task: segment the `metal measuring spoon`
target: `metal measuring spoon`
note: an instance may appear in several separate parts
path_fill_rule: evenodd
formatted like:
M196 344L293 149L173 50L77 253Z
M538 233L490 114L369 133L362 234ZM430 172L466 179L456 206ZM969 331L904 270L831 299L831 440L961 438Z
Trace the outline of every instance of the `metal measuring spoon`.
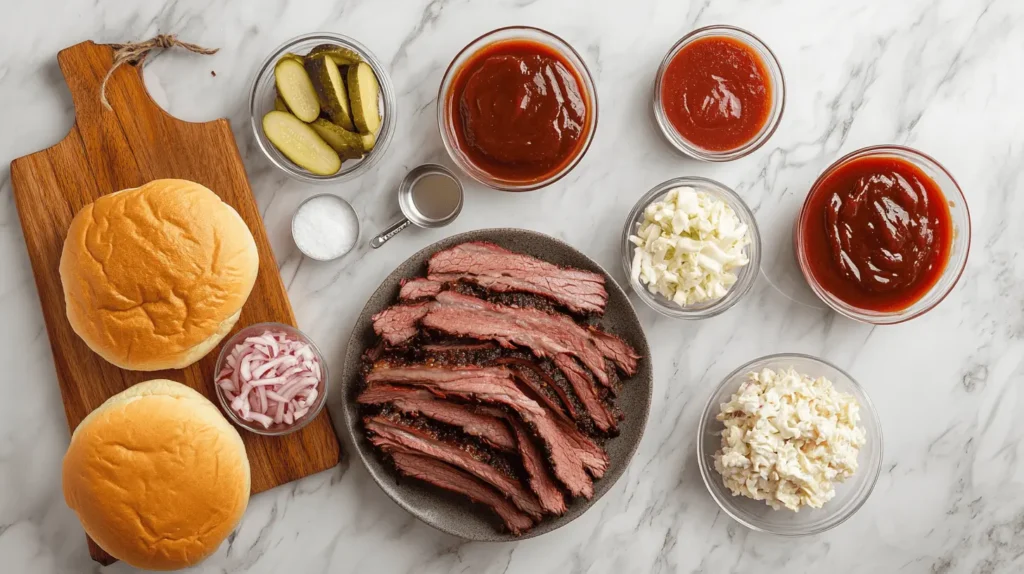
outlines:
M463 203L463 187L454 173L442 166L434 164L424 164L413 169L406 176L398 188L399 204L404 218L388 227L370 241L371 248L378 248L410 225L426 228L442 227L452 222L460 214Z

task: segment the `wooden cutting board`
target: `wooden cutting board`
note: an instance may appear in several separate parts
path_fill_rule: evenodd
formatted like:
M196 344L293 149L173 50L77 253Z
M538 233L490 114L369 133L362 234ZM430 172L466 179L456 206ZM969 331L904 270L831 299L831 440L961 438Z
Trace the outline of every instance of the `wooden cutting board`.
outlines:
M171 117L150 98L138 67L123 64L111 75L106 91L112 112L100 104L100 85L114 58L111 46L85 42L59 52L57 59L71 93L77 121L63 140L51 148L14 160L11 165L13 191L41 301L69 426L73 430L85 416L111 396L139 382L155 378L173 379L200 391L217 404L212 378L219 347L199 362L183 370L155 372L124 371L104 361L84 344L68 324L58 268L63 242L74 214L100 196L162 178L182 178L208 186L241 215L253 233L260 256L259 276L235 329L258 322L273 321L295 325L295 319L228 121L224 118L205 123L189 123ZM241 430L251 466L251 487L254 494L332 467L339 462L340 448L326 408L315 420L300 431L284 437L266 438ZM90 552L97 561L111 561L90 539Z

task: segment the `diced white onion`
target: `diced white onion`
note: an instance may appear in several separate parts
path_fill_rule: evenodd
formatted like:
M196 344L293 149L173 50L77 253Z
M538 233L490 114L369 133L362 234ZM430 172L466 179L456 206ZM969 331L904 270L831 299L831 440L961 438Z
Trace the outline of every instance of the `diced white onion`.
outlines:
M745 247L751 243L747 227L726 202L690 187L682 187L669 190L664 199L645 207L643 221L637 224L636 233L628 238L635 246L630 272L631 278L645 285L651 293L660 295L680 306L687 306L721 298L737 280L736 270L749 263Z

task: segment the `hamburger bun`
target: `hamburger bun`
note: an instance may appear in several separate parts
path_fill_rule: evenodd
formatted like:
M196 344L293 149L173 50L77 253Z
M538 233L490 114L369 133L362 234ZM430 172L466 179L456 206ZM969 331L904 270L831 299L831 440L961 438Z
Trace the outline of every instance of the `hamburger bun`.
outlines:
M101 197L75 215L63 246L59 269L70 325L89 347L107 361L123 369L145 371L184 368L208 354L234 326L255 282L259 261L253 235L237 212L206 187L186 180L163 179Z
M167 380L153 380L135 385L107 400L81 422L74 432L63 463L63 493L68 506L76 512L87 534L110 555L137 568L152 570L172 570L196 564L212 554L235 527L246 509L250 491L250 469L244 445L237 431L203 395L179 383Z

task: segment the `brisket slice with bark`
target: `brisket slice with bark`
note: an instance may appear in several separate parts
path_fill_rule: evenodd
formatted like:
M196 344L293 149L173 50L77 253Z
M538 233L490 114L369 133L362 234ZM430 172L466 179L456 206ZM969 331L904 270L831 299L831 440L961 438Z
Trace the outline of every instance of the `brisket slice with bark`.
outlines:
M492 509L502 520L511 533L518 536L533 526L533 521L529 516L520 511L510 502L491 487L472 476L457 468L433 458L420 455L409 449L395 449L390 455L397 469L403 474L429 483L441 488L466 496L475 502L486 505Z
M428 279L447 281L461 279L474 282L484 287L498 291L524 291L548 297L575 311L603 313L607 302L607 294L604 277L597 273L570 268L564 268L530 256L510 251L490 243L480 242L468 242L435 253L428 262Z
M441 282L424 278L404 279L399 294L399 299L405 301L411 301L426 298L432 298L440 292L443 285Z
M370 387L356 399L362 404L388 404L406 413L416 413L459 428L504 451L518 452L522 459L523 466L529 476L530 487L537 496L543 509L551 514L562 515L566 510L564 498L548 469L546 460L542 452L532 441L529 433L518 418L510 415L500 408L486 405L471 405L449 401L437 397L427 390L404 386L381 384Z
M430 431L400 417L381 414L364 418L364 427L373 434L369 440L376 446L387 452L398 450L411 450L462 469L494 487L508 498L521 510L535 519L539 519L545 514L536 496L521 485L519 481L483 460L480 453L465 445L443 439Z
M404 386L381 384L368 387L356 400L361 404L390 404L405 414L418 414L449 425L461 428L465 432L480 439L496 449L507 452L515 452L517 448L517 441L503 416L496 416L492 413L482 411L480 407L443 400L427 390Z
M538 366L528 359L517 357L500 357L490 362L490 364L508 366L518 380L535 395L537 399L553 413L563 418L578 420L579 415L571 401L562 389ZM551 389L553 393L546 390Z
M618 412L605 404L591 374L577 363L573 356L590 361L588 365L599 380L604 377L604 387L615 394L614 373L603 358L604 353L619 358L625 368L636 368L636 355L630 347L616 337L599 330L580 326L564 315L492 304L477 298L451 292L444 292L432 303L416 303L414 311L406 312L404 304L393 307L396 316L403 316L414 322L422 314L423 325L456 335L495 339L507 346L509 341L529 348L537 355L551 357L581 403L585 414L601 432L613 435L617 433ZM530 373L516 366L515 373L546 405L557 413L566 413L579 422L581 414L575 411L573 404L559 385L549 385L541 371L541 379L534 379ZM386 335L389 329L401 333L416 333L415 327L397 326L387 318L392 316L385 311L378 331ZM560 404L550 401L550 395L535 385L537 381L559 394ZM429 345L429 354L442 352L444 347L440 345ZM473 351L466 351L460 355L477 364L486 364L472 360ZM532 368L533 374L538 374L538 369ZM423 314L421 305L427 305ZM506 362L500 359L493 362Z
M498 347L492 342L470 342L472 343L444 341L439 343L428 343L421 346L422 351L429 353L471 353L494 350Z
M547 512L557 515L563 515L567 510L564 497L549 469L545 456L534 442L530 433L522 422L514 416L509 416L507 420L513 428L524 468L529 476L529 483L532 490L537 495L542 506Z
M394 305L372 316L373 330L390 345L401 345L418 334L418 323L426 314L432 302L421 302L409 304Z
M571 385L576 395L581 401L597 428L606 433L617 433L618 416L612 413L600 399L592 377L572 356L565 354L559 354L554 357L554 361Z
M528 293L542 297L575 313L584 314L590 313L603 314L606 299L591 301L581 300L562 290L565 286L549 281L529 280L512 277L448 273L430 275L426 278L420 278L409 281L400 289L399 300L406 301L435 297L444 287L460 282L470 283L495 293Z
M567 510L563 493L551 473L544 453L536 444L525 424L516 416L507 412L502 407L486 406L479 407L481 412L499 418L507 422L515 432L519 454L524 468L529 478L529 484L534 493L538 496L542 507L551 514L560 515Z
M377 364L366 376L367 387L382 383L403 384L426 388L439 395L450 396L468 401L478 401L508 407L530 426L546 448L555 476L573 495L591 498L593 494L593 484L587 470L596 478L600 478L607 469L609 461L606 453L588 437L584 435L570 423L560 420L535 401L524 394L514 383L511 371L502 367L473 368L467 367L456 369L450 368L413 366L395 367L385 364Z
M639 357L628 345L616 337L595 329L582 327L565 315L492 304L477 298L443 290L428 307L420 321L423 326L453 335L495 340L506 347L514 344L529 348L540 357L553 357L563 353L575 356L589 369L602 384L611 387L612 383L605 357L613 360L628 375L635 374Z

